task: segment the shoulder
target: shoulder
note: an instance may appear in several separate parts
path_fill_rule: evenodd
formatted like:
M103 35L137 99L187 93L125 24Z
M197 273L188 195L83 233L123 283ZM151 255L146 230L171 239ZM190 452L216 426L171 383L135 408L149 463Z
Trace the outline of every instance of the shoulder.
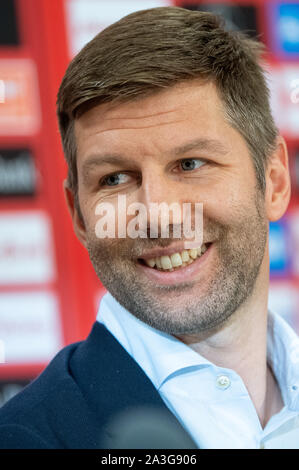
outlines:
M59 352L40 375L0 409L0 448L78 448L82 449L101 448L103 435L107 432L107 424L115 414L130 407L149 405L165 408L164 403L153 385L142 369L106 328L96 321L87 339L70 345Z
M26 427L26 426L14 424L0 425L0 449L47 449L52 448L51 443L47 442L35 432Z
M47 435L44 428L48 428L46 421L46 417L55 399L55 407L59 413L62 404L59 398L64 394L68 394L70 398L74 394L72 380L68 370L68 365L70 358L80 343L74 343L60 350L40 375L0 408L0 448L10 448L14 444L18 446L22 446L27 447L28 442L32 442L33 447L39 448L42 444L47 447L47 442L38 437L40 432Z
M85 381L91 367L95 344L97 345L97 356L101 355L101 337L105 335L105 331L94 324L90 334L86 340L68 345L59 351L40 375L0 408L0 448L25 448L29 447L36 448L47 447L62 448L70 446L80 447L80 431L78 434L78 427L82 422L86 423L86 429L92 430L94 421L92 412L89 408L89 401L86 397L81 386ZM84 441L84 446L93 446L92 437L89 433ZM83 424L79 429L84 433Z

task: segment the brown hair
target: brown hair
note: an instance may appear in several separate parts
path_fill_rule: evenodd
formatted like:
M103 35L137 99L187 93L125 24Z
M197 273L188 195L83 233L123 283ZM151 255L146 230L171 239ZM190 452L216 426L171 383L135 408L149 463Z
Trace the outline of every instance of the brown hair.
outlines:
M254 163L259 188L264 192L265 188L265 171L267 159L275 147L277 132L271 113L269 102L269 94L263 70L260 63L265 47L255 39L250 39L243 33L225 31L223 19L208 12L193 11L177 7L161 7L136 12L125 17L103 30L90 41L72 60L65 74L58 93L57 110L60 131L65 155L68 165L68 185L74 193L76 206L81 215L78 199L78 181L76 159L76 145L74 133L74 119L94 105L107 102L123 102L144 97L174 85L179 82L196 78L211 80L215 83L224 104L226 119L245 139Z

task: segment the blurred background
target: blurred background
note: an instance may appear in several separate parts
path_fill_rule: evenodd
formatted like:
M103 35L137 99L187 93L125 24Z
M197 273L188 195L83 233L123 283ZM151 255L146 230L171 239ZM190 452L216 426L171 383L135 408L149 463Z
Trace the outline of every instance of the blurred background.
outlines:
M287 213L279 222L270 224L271 287L268 306L283 316L299 334L299 1L249 0L228 1L170 0L6 0L0 2L0 406L39 374L59 350L67 344L84 339L88 334L95 319L100 298L105 291L94 272L87 253L75 238L63 196L62 183L66 175L66 166L61 147L55 112L56 93L69 61L93 36L105 27L131 12L148 8L173 5L219 13L223 16L229 29L246 31L266 44L268 49L266 60L273 113L277 124L288 145L292 183L292 198Z

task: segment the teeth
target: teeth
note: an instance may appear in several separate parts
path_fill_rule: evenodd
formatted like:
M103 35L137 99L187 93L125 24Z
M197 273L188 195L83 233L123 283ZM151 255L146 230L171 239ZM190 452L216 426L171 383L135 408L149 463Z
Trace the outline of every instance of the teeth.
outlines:
M170 257L168 256L163 256L159 259L161 260L161 264L163 269L171 269L173 267L171 261Z
M190 251L189 249L189 254L192 259L196 259L197 257L197 249L191 249Z
M156 265L156 261L153 259L148 259L150 260L145 260L146 264L150 267L152 268Z
M184 250L181 254L181 258L183 262L185 262L189 261L189 254L187 250Z
M170 256L171 262L173 267L177 267L182 265L182 259L180 254L178 253L176 253Z
M203 246L199 248L195 248L188 250L184 250L180 253L175 253L170 256L163 256L151 259L144 260L149 267L153 268L156 266L157 269L163 270L167 270L172 271L188 265L192 263L198 257L205 253L207 249L206 245L201 245Z

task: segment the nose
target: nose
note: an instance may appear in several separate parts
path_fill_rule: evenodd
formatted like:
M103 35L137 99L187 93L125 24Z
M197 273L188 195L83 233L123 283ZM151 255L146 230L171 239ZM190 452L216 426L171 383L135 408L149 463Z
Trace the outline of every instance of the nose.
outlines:
M179 195L177 182L172 179L161 169L154 166L151 166L146 168L142 175L142 183L139 189L139 201L143 203L145 206L149 207L151 203L157 203L159 204L163 202L170 204L173 202L179 202Z
M182 221L182 203L183 195L177 182L167 174L158 166L150 165L142 172L142 183L139 188L138 193L138 202L143 204L146 209L148 227L150 222L151 224L152 236L155 232L155 223L157 228L157 232L163 236L163 227L167 232L166 226L172 227L175 233L179 233ZM170 236L174 234L170 232Z

